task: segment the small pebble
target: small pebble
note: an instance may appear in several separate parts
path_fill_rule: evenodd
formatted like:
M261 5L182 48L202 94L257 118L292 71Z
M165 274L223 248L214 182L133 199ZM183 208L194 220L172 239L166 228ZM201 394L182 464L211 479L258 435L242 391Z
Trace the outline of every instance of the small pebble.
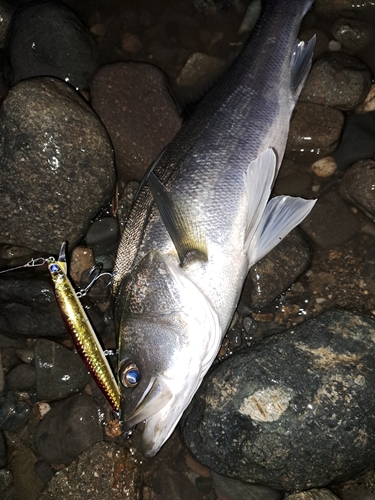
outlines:
M337 168L337 164L332 156L329 156L318 160L312 164L311 169L313 173L319 177L325 178L330 176L333 175Z
M284 500L341 500L337 496L333 494L330 490L326 489L313 489L308 491L298 493L287 496Z
M355 110L356 113L365 113L373 111L375 111L375 84L372 84L370 88L369 92L366 97L362 104L359 105Z
M69 274L72 279L77 286L79 286L81 282L82 274L85 270L91 269L95 264L93 250L84 246L78 246L73 249L70 261Z

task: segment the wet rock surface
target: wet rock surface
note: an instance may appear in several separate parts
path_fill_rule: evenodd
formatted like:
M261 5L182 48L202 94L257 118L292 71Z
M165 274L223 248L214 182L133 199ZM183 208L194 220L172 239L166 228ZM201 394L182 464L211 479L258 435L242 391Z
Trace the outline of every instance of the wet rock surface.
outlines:
M88 88L91 77L99 65L99 55L97 47L87 28L81 22L75 13L62 2L56 1L44 2L40 1L18 8L13 14L8 33L7 53L8 59L7 78L11 86L24 79L37 76L53 76L65 81L78 88Z
M57 464L69 464L81 453L95 443L102 440L102 428L98 419L98 408L92 399L88 396L84 394L80 394L71 397L53 407L46 415L41 422L37 430L36 439L38 450L41 455L48 463Z
M77 352L73 352L58 344L49 340L39 339L35 346L35 363L37 396L39 400L47 401L63 399L83 389L86 384L90 381L90 377L80 357Z
M159 69L149 64L122 63L102 67L96 74L91 85L91 99L92 105L105 124L114 146L116 157L116 166L120 182L135 180L141 180L144 174L151 163L172 139L180 128L181 120L177 113L175 105L167 89L165 77Z
M314 489L309 491L293 494L286 497L286 500L339 500L337 496L333 494L330 490L326 489Z
M219 498L224 498L227 500L281 500L283 496L281 492L272 489L265 486L246 483L213 473L213 480L216 493Z
M375 463L374 445L375 429L369 396L375 383L374 357L375 347L373 335L375 325L374 320L344 312L333 311L306 322L280 335L262 342L222 363L205 380L183 418L182 427L183 437L193 455L200 461L220 474L260 483L287 491L323 486L361 472L366 466ZM348 400L352 402L351 406L346 405Z
M301 100L334 107L343 110L350 110L355 108L358 104L364 100L371 86L371 74L368 68L359 60L343 53L332 53L323 56L315 62L308 77L304 88L301 93Z
M375 220L375 198L374 194L375 188L375 161L371 160L363 160L356 163L345 172L340 187L340 193L342 197L360 209L373 220Z
M84 100L73 88L58 80L40 77L18 83L8 94L0 110L0 127L2 138L0 146L1 158L0 167L2 174L0 182L0 191L2 202L0 214L0 230L3 243L29 247L42 252L57 254L63 241L67 241L73 247L84 234L90 221L110 198L114 184L114 171L111 145L104 127Z

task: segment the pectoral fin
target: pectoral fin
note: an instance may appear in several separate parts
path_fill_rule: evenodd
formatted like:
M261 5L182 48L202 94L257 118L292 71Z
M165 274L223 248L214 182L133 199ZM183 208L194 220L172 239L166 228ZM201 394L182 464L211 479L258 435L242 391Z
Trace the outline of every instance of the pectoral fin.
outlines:
M306 42L297 40L295 45L291 60L292 88L294 92L295 101L297 100L300 93L302 89L310 69L314 50L316 42L316 36L314 35L310 40Z
M151 172L148 178L150 189L164 224L170 236L178 254L180 262L182 266L194 260L202 260L206 261L208 257L206 243L204 235L197 224L192 210L175 194L170 193L154 173Z
M271 250L295 227L305 218L312 209L317 200L308 200L287 196L278 196L269 201L259 224L252 239L247 246L247 250L249 261L249 268L251 267L263 257Z

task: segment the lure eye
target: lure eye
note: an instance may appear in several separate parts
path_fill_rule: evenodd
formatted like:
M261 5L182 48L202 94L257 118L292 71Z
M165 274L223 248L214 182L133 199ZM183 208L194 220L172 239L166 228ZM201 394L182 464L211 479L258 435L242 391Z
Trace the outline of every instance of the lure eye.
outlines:
M50 264L49 268L52 273L57 273L60 269L58 265L56 264Z
M130 363L125 364L121 369L120 379L123 386L131 388L137 386L140 381L141 377L138 367L132 362L128 362Z

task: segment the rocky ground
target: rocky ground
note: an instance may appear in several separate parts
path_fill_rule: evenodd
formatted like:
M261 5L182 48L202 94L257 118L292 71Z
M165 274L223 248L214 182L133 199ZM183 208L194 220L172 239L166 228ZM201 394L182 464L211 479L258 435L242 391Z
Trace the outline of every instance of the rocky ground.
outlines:
M192 500L240 499L273 500L375 500L375 421L373 417L375 315L375 89L372 83L374 74L375 9L370 1L349 5L345 0L317 0L301 26L301 40L318 34L313 66L293 116L286 153L273 193L319 199L308 219L250 271L231 327L226 336L218 357L179 427L156 457L146 460L139 451L141 426L127 439L104 397L87 372L65 329L44 264L0 274L0 499L9 500L79 498L95 499ZM70 276L78 288L88 285L90 268L99 261L110 272L125 219L143 173L178 130L189 103L204 93L246 40L258 8L257 1L238 0L130 1L63 2L0 2L1 97L0 120L0 267L6 269L24 265L33 258L57 255L62 240L69 240ZM109 280L102 278L82 301L106 349L116 349Z

